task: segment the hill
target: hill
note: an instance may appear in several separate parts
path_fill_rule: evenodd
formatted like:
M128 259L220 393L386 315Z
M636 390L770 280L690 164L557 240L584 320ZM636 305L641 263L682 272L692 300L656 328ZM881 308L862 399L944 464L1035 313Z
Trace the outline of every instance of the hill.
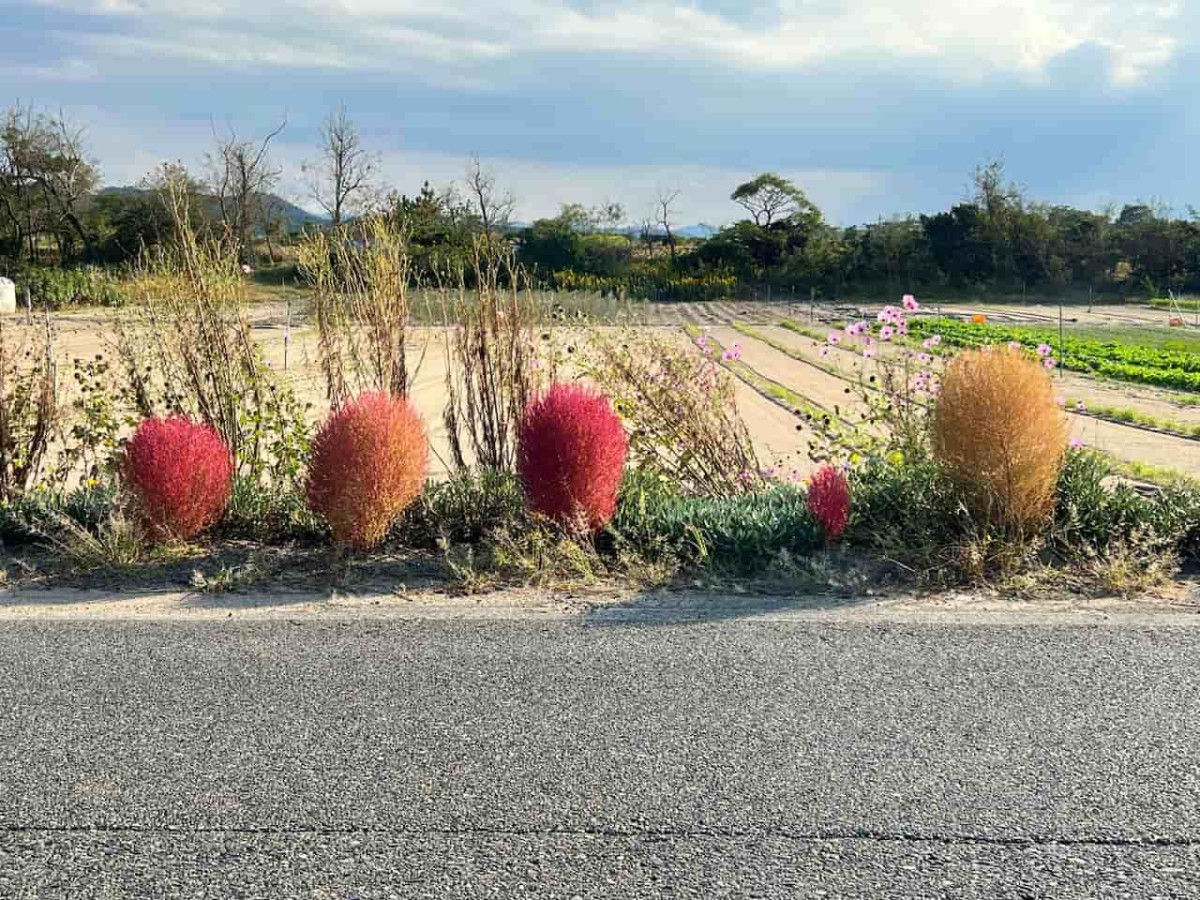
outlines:
M328 222L327 217L312 213L285 199L273 194L267 194L264 199L278 209L285 223L286 230L290 232L299 231L304 225ZM135 186L110 186L100 189L99 194L116 194L124 196L137 196L149 193L146 189Z

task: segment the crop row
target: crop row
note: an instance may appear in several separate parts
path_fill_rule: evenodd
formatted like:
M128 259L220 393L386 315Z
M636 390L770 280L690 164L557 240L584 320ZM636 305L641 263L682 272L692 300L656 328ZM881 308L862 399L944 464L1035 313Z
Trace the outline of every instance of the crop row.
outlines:
M962 322L954 319L936 318L914 320L909 328L917 337L940 334L944 342L956 346L977 346L990 343L1017 342L1032 349L1044 343L1054 348L1063 368L1120 380L1200 393L1200 355L1188 352L1127 345L1114 342L1066 337L1060 340L1058 334L1050 330Z

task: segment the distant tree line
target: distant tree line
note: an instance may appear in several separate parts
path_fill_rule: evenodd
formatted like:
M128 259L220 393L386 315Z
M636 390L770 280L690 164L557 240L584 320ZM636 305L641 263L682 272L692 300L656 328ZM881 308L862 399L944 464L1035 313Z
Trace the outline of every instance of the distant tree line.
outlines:
M536 221L522 234L522 255L526 264L541 272L570 272L617 278L656 268L663 277L726 277L747 284L807 291L814 288L828 297L882 291L980 289L995 291L1142 293L1200 291L1200 217L1193 210L1187 218L1174 217L1161 208L1140 203L1100 212L1032 202L1018 186L1005 181L1003 165L994 161L975 170L971 195L946 211L848 227L833 226L794 183L768 172L736 187L730 196L748 215L648 267L629 230L623 244L613 242L613 233L598 233L594 222L576 206L565 206L558 217ZM665 229L641 229L642 242L667 241Z
M480 246L511 245L524 269L543 284L645 292L647 285L748 284L834 296L879 292L960 290L1127 293L1200 292L1200 215L1191 209L1185 218L1142 202L1100 212L1035 202L1006 178L1001 162L979 166L968 195L945 211L848 227L832 226L798 186L774 173L764 173L734 188L729 198L745 216L703 239L681 235L676 220L679 190L660 190L643 218L634 222L620 204L565 204L558 215L517 227L512 222L515 201L475 157L461 182L439 190L426 183L413 197L383 188L377 156L366 148L354 122L342 107L325 119L314 159L302 165L307 200L326 214L320 221L334 227L347 225L367 211L393 217L406 231L414 276L425 281L452 279L468 269ZM177 163L161 166L134 189L100 190L100 168L87 152L84 131L63 116L16 105L4 112L0 134L0 262L41 265L124 262L171 236L165 186L183 186L193 224L247 262L264 254L273 259L298 226L294 209L276 196L283 170L271 160L272 143L286 123L257 139L214 130L213 145L195 174Z

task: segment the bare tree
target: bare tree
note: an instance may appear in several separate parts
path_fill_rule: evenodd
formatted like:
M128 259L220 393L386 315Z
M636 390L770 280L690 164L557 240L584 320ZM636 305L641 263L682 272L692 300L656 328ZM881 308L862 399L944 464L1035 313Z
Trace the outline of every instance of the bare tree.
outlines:
M655 203L655 224L662 228L672 260L676 255L676 239L674 235L673 211L672 207L680 195L680 189L660 189Z
M378 157L363 148L359 128L347 115L344 105L326 118L321 130L320 158L315 162L302 164L311 197L329 216L334 226L340 225L346 215L361 212L369 202L378 168Z
M495 173L482 167L478 155L472 155L468 163L466 175L466 185L468 193L478 215L485 235L490 245L493 234L498 234L508 225L515 207L515 199L511 193L499 191L497 187Z
M213 130L217 148L207 157L212 189L229 248L243 261L248 261L256 228L264 224L264 198L278 185L281 169L273 165L269 157L270 144L286 127L286 117L276 128L259 141L242 139L231 128L225 135Z
M84 129L72 124L61 111L56 116L37 113L30 107L17 106L6 110L0 138L0 206L16 237L16 244L33 258L38 256L38 238L46 234L57 241L60 258L71 254L75 240L88 249L90 238L81 221L83 210L99 179L96 165L87 156L84 146Z

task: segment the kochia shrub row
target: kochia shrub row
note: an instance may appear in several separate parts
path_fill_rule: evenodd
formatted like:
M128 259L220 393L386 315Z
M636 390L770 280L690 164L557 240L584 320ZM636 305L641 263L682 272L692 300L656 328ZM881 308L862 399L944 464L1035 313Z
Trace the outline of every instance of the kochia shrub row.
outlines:
M318 430L313 440L305 492L309 506L327 521L335 542L367 549L381 542L399 515L420 495L428 474L429 448L424 422L408 399L369 392L337 409ZM520 429L518 473L531 511L579 531L595 531L608 523L615 511L627 450L625 430L606 398L581 386L557 384L528 407ZM213 429L180 416L144 420L128 443L122 466L123 480L147 528L158 539L188 540L214 524L228 508L233 488L234 462L230 450Z

